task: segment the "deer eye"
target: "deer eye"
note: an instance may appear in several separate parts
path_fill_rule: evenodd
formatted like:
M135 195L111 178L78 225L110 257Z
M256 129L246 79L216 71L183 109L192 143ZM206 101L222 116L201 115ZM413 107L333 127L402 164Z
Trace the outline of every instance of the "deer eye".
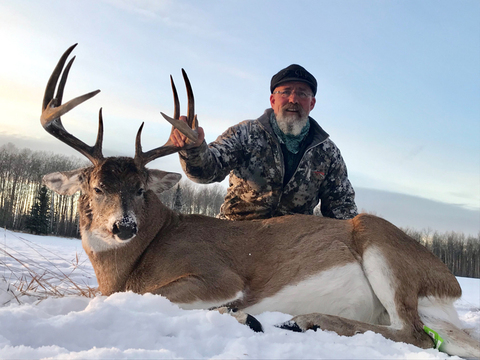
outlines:
M144 194L145 190L143 188L139 188L141 189L138 189L137 194L137 196L142 196Z
M96 187L94 187L94 190L96 194L103 194L103 192L100 188Z

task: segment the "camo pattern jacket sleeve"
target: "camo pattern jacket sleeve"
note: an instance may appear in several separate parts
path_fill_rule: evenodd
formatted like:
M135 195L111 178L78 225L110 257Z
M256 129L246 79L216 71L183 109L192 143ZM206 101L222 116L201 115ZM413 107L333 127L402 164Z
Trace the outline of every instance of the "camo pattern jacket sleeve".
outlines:
M220 217L232 220L260 219L290 214L313 214L313 210L320 200L322 216L340 219L352 218L358 213L354 200L354 191L347 176L347 169L339 150L317 123L311 118L311 127L315 134L312 144L308 147L293 176L287 184L283 186L284 168L283 154L279 143L271 128L268 120L272 110L268 109L259 119L244 121L230 128L213 142L207 145L204 141L200 147L179 153L182 166L188 177L193 181L199 183L207 183L220 182L229 174L229 185L226 197L221 209Z

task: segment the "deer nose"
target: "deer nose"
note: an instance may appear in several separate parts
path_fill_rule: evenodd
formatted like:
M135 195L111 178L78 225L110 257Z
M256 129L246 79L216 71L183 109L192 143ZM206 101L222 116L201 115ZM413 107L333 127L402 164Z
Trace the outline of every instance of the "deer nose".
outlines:
M126 241L134 237L137 233L137 227L136 222L132 218L128 216L124 216L122 219L115 222L112 229L112 233L122 240Z

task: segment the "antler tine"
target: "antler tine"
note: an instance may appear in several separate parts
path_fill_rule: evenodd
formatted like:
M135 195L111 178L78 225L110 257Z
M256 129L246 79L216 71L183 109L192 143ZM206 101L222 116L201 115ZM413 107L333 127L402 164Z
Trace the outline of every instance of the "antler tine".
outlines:
M141 134L143 129L144 123L142 123L137 133L136 139L135 150L136 148L134 160L138 167L143 167L149 162L161 157L177 152L182 149L175 146L169 141L162 146L151 150L144 153L142 150L141 141Z
M194 116L194 105L193 92L187 76L184 70L182 68L182 72L186 83L188 99L188 116L187 118L188 124L180 120L179 121L180 109L178 95L172 76L170 76L175 105L174 112L174 119L161 112L162 116L177 129L189 139L189 141L187 145L181 148L176 146L169 140L162 146L143 153L141 145L141 135L143 127L143 122L137 134L136 141L135 163L139 166L143 166L154 159L174 153L187 148L198 141L198 134L196 130L197 124L196 116ZM195 125L194 130L190 127Z
M102 149L103 141L104 127L103 123L102 108L100 108L99 113L99 122L97 134L97 138L95 144L93 148L92 153L95 159L99 159L99 160L103 159Z
M77 44L74 44L63 54L56 66L47 84L42 105L41 123L45 130L52 135L81 153L89 159L94 165L104 158L102 154L103 126L102 116L100 109L99 129L94 147L89 146L77 138L66 131L61 121L61 117L75 107L99 93L100 89L75 98L61 105L64 90L70 69L74 61L75 57L70 60L64 70L65 62ZM61 74L61 79L58 87L56 96L54 96L55 88Z
M162 112L161 113L161 114L173 127L177 129L183 134L193 143L195 143L198 139L198 134L184 122L180 120L172 118Z
M180 115L178 95L176 89L172 76L170 76L174 98L175 107L174 114L174 119L161 112L161 114L167 121L171 123L173 127L177 129L189 139L193 143L197 142L198 136L197 131L193 131L197 128L197 120L194 114L194 100L192 88L186 72L182 68L182 73L185 81L187 90L188 102L187 124L179 120L179 113Z
M54 93L58 79L61 73L67 59L73 50L78 44L74 44L67 49L61 57L58 62L48 81L46 88L42 105L42 111L46 109L48 105L53 98L54 97Z
M188 103L187 122L189 126L189 127L194 129L196 128L196 124L194 124L195 113L194 98L193 91L188 77L184 69L182 67L182 74L185 82L187 93Z
M180 115L180 104L177 91L174 82L173 77L170 75L171 84L174 98L174 114L173 118L175 119L179 119Z

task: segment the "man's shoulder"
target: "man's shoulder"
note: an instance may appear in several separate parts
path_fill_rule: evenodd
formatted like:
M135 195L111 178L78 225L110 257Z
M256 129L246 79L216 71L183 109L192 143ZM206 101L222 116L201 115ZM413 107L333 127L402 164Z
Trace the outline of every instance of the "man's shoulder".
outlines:
M250 119L244 120L230 127L227 131L230 130L234 130L236 131L244 129L246 130L250 130L259 128L264 129L268 125L269 127L269 119L270 113L274 110L270 109L267 109L261 116L255 119Z
M321 141L316 143L317 144L312 144L309 148L313 153L314 154L322 154L323 156L334 157L338 157L339 154L340 156L340 151L336 144L329 138L325 138Z
M335 162L338 162L343 163L344 161L340 150L334 142L329 138L322 142L318 148L319 150Z
M240 123L245 123L254 124L263 123L261 124L269 123L271 114L273 113L273 109L269 108L270 109L266 109L262 115L255 119L251 119L243 121Z
M233 143L242 143L246 142L253 137L257 137L263 130L257 119L253 119L251 120L245 120L230 127L226 130L218 137L214 143L229 143L233 141Z
M235 134L247 132L250 132L252 128L256 126L257 119L252 119L250 120L244 120L236 124L229 127L221 136L221 137L228 136Z
M310 130L313 137L312 142L314 144L321 144L329 140L329 135L319 124L316 120L311 117L309 117L310 123Z
M331 138L326 138L322 143L325 149L338 149L337 145L335 143Z

